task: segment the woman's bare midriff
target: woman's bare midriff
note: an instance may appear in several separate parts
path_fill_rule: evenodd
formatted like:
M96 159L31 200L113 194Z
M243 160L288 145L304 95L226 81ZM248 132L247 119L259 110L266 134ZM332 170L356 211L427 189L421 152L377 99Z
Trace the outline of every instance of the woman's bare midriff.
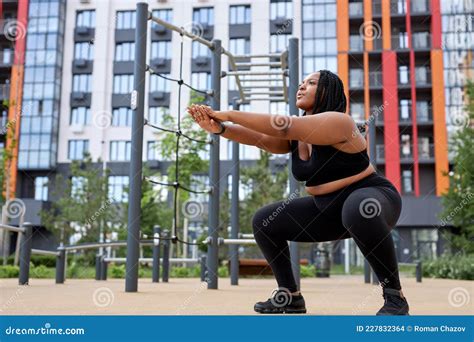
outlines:
M314 186L306 187L305 188L308 193L312 195L320 195L336 191L358 181L368 176L376 171L371 163L365 170L358 174L348 177L334 181Z

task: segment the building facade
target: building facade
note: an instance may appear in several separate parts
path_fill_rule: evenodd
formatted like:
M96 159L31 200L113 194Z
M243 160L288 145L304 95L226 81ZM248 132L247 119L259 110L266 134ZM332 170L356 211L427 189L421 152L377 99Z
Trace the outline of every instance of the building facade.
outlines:
M456 0L298 0L292 1L270 0L249 1L225 0L162 0L149 3L150 12L163 19L209 39L218 38L234 54L264 54L284 51L290 37L300 37L301 77L321 69L328 69L337 73L343 80L348 101L348 112L357 120L375 120L376 153L370 158L379 171L395 184L404 199L402 215L393 234L401 261L439 255L443 249L442 233L439 228L440 195L448 188L448 179L443 173L449 171L448 136L463 119L464 89L466 80L473 77L472 51L473 47L472 2ZM2 50L4 62L10 59L0 75L2 87L16 88L5 96L19 105L2 114L2 127L7 116L16 123L18 144L15 174L10 184L17 197L25 201L29 218L41 229L37 212L53 201L50 181L58 174L68 175L70 162L82 158L85 151L110 170L109 193L111 200L125 201L123 188L127 186L131 148L131 122L130 95L133 85L135 2L123 0L25 0L3 5L1 18L8 19L10 6L15 8L18 26L26 29ZM148 23L147 63L158 72L176 79L180 68L179 56L181 37L157 24ZM146 86L145 115L150 123L160 125L164 113L177 113L177 84L149 74ZM184 38L183 74L185 81L202 90L210 89L210 54L208 48ZM159 147L161 135L145 126L143 160L153 169L165 173L170 161L163 160ZM228 188L231 177L231 144L222 138L220 154L222 189ZM245 104L240 109L260 112L287 113L288 104L268 101ZM229 78L222 81L222 107L230 106L237 93L234 79ZM241 166L250 165L260 156L257 148L241 145L240 150ZM186 103L191 93L184 86L182 103ZM360 264L362 256L354 252L353 261ZM195 175L206 185L207 175ZM335 247L336 260L342 251Z

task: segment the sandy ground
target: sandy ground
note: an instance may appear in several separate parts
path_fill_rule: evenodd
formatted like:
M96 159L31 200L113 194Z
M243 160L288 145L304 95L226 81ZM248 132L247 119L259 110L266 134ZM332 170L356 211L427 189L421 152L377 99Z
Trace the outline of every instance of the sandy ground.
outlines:
M219 278L219 290L208 290L207 285L196 278L173 278L167 283L153 283L148 279L140 279L138 293L126 293L124 279L111 279L106 281L84 280L66 280L66 284L56 285L53 279L31 279L29 286L18 286L18 279L0 279L0 315L200 315L254 315L253 306L256 301L267 299L276 285L274 279L240 279L239 286L231 286L228 278ZM363 283L363 277L359 276L334 276L325 279L307 278L302 279L302 288L309 315L374 315L383 303L380 287ZM409 302L412 315L473 315L473 305L474 281L467 281L436 279L423 279L423 283L416 283L415 278L403 278L402 282L405 295Z

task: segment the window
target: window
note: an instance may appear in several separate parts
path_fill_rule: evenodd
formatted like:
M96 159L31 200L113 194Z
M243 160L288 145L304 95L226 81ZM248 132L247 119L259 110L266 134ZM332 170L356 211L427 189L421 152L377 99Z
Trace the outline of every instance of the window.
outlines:
M293 17L292 10L292 3L291 1L287 1L283 2L281 1L275 2L277 1L271 1L270 6L270 20L274 20L278 18L284 18L289 19Z
M34 196L35 200L46 201L47 201L48 197L48 177L44 177L43 176L39 177L36 177L34 181L35 181L35 191Z
M411 100L405 99L401 99L400 102L400 121L409 121L411 118Z
M251 192L249 187L245 185L240 181L239 184L239 201L243 201L249 196ZM227 188L227 190L229 195L229 199L233 198L232 197L232 176L230 173L227 177L228 190Z
M114 75L114 86L113 93L116 94L128 94L132 92L133 88L133 75L131 74L125 74L121 75Z
M108 181L108 194L109 200L113 202L120 203L127 202L127 194L124 189L129 185L129 176L109 176Z
M110 161L129 161L131 157L131 142L129 141L111 141L110 144Z
M80 195L84 190L86 184L86 180L84 177L78 176L74 176L72 177L71 178L71 197L76 198L78 198Z
M124 126L131 127L132 123L131 124L132 118L132 109L127 107L120 107L122 108L117 108L113 109L112 118L112 126Z
M411 136L408 134L402 134L401 137L401 158L410 158L411 156Z
M169 115L169 108L167 107L150 107L148 113L148 119L149 123L158 126L162 126L163 124L163 116L168 115Z
M153 10L153 16L165 21L169 23L172 23L173 21L173 14L171 9L161 9L159 10ZM152 24L152 28L154 28L162 25L160 25L153 21Z
M168 186L160 184L152 184L152 187L154 191L158 194L158 200L162 202L166 202L168 198L169 188ZM152 181L164 183L168 183L168 176L166 175L160 175L156 176L153 176L149 177Z
M86 107L76 107L71 110L70 125L88 125L90 122L90 108Z
M245 145L243 144L239 144L239 160L256 160L260 158L260 154L259 149L254 146ZM227 159L230 160L232 159L233 143L230 139L227 142Z
M150 74L150 92L170 92L170 84L171 82L157 75L152 74L151 76ZM170 77L170 75L168 74L161 74L166 77Z
M286 103L282 101L271 101L270 104L270 113L273 114L284 114L288 115L289 113L289 104Z
M214 12L213 8L195 8L193 12L193 22L199 23L202 24L206 24L210 26L214 25Z
M229 50L232 54L237 55L250 54L250 39L246 38L235 38L229 40Z
M115 61L133 61L135 57L135 43L133 42L127 42L125 43L118 43L116 44L115 55Z
M421 122L425 122L430 120L429 104L428 101L418 101L416 102L416 106L417 114L416 112L417 120L417 121Z
M250 24L251 22L251 9L249 5L239 5L235 6L230 6L230 15L229 24Z
M362 87L363 85L364 80L363 77L363 69L350 69L350 77L349 79L351 88L352 87Z
M405 194L412 193L413 191L413 187L412 183L413 183L412 171L410 170L403 170L402 173L402 177L403 191Z
M78 42L80 43L75 43L74 54L74 59L79 59L92 60L93 58L93 49L94 45L89 43L90 42Z
M211 77L210 73L202 72L194 72L196 73L192 73L191 83L193 88L200 90L207 90L211 88Z
M210 57L211 53L210 54L210 49L206 46L196 41L193 41L192 46L192 58L206 57Z
M159 151L159 142L157 141L148 141L147 144L147 160L152 161L160 160L161 158Z
M118 11L116 17L116 29L135 29L136 19L136 11Z
M68 159L71 160L80 160L84 158L84 154L90 152L88 151L89 145L89 141L87 140L69 140L68 145Z
M78 11L76 17L76 26L79 27L85 27L94 28L95 26L95 10L86 10L84 11Z
M365 114L364 105L363 103L351 102L350 105L350 114L353 119L357 122L358 121L364 121L365 119Z
M77 74L73 76L73 92L85 92L90 93L91 91L91 74Z
M286 49L288 45L288 41L291 36L290 34L272 34L270 37L270 53L277 53L281 52Z
M399 83L402 84L408 84L409 82L409 75L408 66L404 65L400 65L399 68Z
M151 59L157 58L170 59L171 59L171 41L160 41L156 42L152 42L151 45Z

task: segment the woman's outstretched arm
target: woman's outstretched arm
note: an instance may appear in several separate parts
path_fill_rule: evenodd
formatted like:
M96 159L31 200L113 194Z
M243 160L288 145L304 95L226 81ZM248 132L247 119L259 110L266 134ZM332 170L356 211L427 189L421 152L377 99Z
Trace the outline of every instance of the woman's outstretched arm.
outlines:
M226 124L226 129L222 136L227 139L247 145L255 146L270 153L283 154L290 152L290 146L288 141L280 139L249 129L237 124ZM219 123L212 119L202 110L200 110L199 106L193 106L188 109L189 113L198 124L202 128L211 133L218 133L221 129Z
M288 140L296 140L318 145L330 145L340 143L348 142L355 138L358 130L352 118L348 115L337 112L327 112L300 117L294 116L268 114L236 111L214 111L207 106L207 112L209 116L219 121L229 121L261 133L281 139Z

